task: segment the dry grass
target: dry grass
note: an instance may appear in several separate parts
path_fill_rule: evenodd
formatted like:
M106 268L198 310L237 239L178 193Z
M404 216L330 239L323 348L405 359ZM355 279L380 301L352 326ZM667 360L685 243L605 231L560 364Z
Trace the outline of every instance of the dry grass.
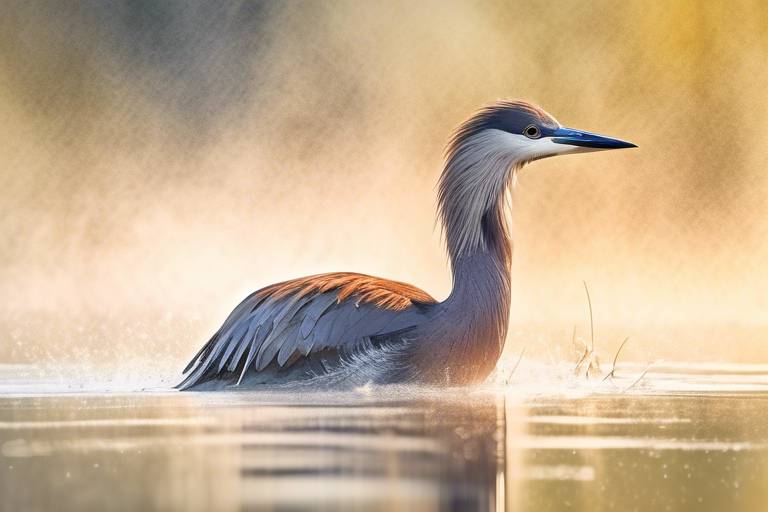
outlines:
M600 372L600 360L595 350L594 317L590 293L587 283L583 281L588 306L590 326L590 344L576 339L576 326L574 326L572 333L572 344L580 355L577 360L574 370L574 375L579 376L583 372L586 380ZM620 344L615 353L612 362L611 369L603 376L602 382L612 379L616 376L616 370L619 357L622 351L629 340L628 335ZM628 391L640 383L647 374L653 364L651 361L646 367L636 380L629 386L622 391ZM578 347L579 342L583 347Z

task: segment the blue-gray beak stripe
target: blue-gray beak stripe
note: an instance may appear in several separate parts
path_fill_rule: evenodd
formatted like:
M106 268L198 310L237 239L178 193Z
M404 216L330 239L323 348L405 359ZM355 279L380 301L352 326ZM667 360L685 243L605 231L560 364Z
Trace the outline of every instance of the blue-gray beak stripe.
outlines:
M551 133L552 142L560 144L600 149L609 149L632 148L637 146L629 142L624 141L584 131L576 130L568 128L558 128Z

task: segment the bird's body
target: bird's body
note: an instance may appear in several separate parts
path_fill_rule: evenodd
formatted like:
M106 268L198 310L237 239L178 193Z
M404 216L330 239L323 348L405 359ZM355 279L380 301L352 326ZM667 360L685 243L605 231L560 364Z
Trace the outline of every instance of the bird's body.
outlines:
M532 160L564 153L633 146L627 143L561 127L547 112L525 102L500 102L480 111L461 126L449 144L447 161L439 183L439 212L445 233L453 279L452 293L440 303L422 290L407 284L354 273L322 274L279 283L254 292L240 304L184 370L189 373L178 388L206 390L273 385L309 385L315 388L348 388L367 384L418 383L437 385L463 385L482 381L493 371L504 345L510 307L510 279L512 247L505 219L505 195L517 169Z

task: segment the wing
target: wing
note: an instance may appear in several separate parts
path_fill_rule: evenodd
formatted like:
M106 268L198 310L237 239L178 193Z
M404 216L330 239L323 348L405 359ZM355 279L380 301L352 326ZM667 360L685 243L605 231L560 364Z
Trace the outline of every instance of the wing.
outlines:
M328 350L340 350L353 347L367 338L405 330L414 326L423 318L425 307L437 302L424 291L408 284L355 273L331 273L306 277L276 284L262 289L250 295L234 309L222 326L190 362L183 372L189 374L178 388L183 390L212 379L231 377L236 370L240 371L238 385L248 370L261 371L274 362L280 368L289 367L302 357Z

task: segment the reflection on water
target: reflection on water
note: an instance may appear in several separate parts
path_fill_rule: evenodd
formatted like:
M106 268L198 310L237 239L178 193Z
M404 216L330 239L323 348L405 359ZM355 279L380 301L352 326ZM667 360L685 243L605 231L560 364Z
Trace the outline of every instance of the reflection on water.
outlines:
M690 394L685 392L644 392L534 393L512 386L501 389L442 392L384 388L345 394L226 393L212 394L151 393L117 394L9 394L0 394L0 504L3 510L347 510L657 510L765 510L768 505L768 393L759 389ZM714 382L731 383L745 375L758 386L766 380L764 372L732 369L729 374L708 372ZM702 382L701 371L694 378L677 382Z

